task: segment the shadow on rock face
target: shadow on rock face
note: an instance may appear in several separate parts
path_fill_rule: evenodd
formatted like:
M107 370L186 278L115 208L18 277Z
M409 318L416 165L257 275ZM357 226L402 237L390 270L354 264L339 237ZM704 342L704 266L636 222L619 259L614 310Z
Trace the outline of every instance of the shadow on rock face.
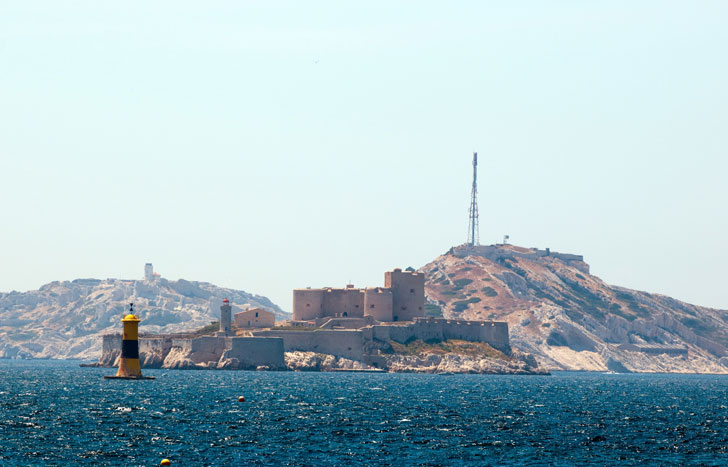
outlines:
M606 365L609 371L620 373L631 373L631 371L624 366L621 362L611 357L607 361Z

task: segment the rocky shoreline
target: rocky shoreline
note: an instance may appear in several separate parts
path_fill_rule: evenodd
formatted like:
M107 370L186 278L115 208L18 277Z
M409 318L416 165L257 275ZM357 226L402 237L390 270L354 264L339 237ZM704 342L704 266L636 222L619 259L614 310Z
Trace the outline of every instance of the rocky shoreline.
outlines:
M389 355L385 357L386 364L380 368L360 362L332 355L312 352L295 351L285 353L285 368L271 368L267 366L244 368L232 361L224 360L213 362L196 364L188 360L162 362L151 355L142 359L142 368L214 370L298 371L325 372L347 371L356 372L379 372L441 374L490 374L549 375L548 371L538 367L532 356L518 354L507 360L456 354L439 354L424 352L417 355ZM80 364L84 367L99 367L112 368L117 366L119 354L96 362Z

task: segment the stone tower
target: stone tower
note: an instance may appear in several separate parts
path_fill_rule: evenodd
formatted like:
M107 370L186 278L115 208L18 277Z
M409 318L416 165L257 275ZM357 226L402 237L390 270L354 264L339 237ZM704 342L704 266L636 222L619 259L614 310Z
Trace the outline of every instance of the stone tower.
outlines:
M378 287L371 287L363 290L364 300L364 314L372 317L376 320L382 322L389 322L393 321L393 301L391 289Z
M231 332L231 306L228 299L225 298L221 307L220 329L220 333L228 336Z
M392 271L385 272L385 287L391 289L392 293L392 321L411 321L415 317L424 316L424 307L425 303L424 294L424 274L413 271L405 271L397 268Z
M144 277L146 281L152 281L154 278L153 267L152 263L146 263L144 269Z

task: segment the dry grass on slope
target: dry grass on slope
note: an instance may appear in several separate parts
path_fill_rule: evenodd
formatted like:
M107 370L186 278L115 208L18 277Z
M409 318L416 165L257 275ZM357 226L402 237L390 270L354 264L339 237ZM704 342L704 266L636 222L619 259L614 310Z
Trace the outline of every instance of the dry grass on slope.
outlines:
M410 356L414 356L422 354L436 354L440 355L449 354L455 354L475 357L488 358L503 360L513 360L513 358L483 342L473 342L453 339L449 340L433 342L430 341L416 340L403 344L392 341L389 341L395 354Z

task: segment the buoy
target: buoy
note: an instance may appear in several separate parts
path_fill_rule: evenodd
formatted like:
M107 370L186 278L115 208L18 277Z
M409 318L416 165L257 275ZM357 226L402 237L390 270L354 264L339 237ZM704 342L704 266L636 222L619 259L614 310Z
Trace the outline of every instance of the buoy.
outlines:
M170 460L166 459L163 459L160 463L161 466L170 466L171 464Z
M142 375L139 357L138 330L138 324L141 320L134 314L133 303L131 303L129 313L122 318L123 326L121 353L118 370L116 376L103 376L107 379L138 379L143 380L154 379L154 377L146 377Z
M238 398L238 402L245 402L245 397L243 396L239 396Z

